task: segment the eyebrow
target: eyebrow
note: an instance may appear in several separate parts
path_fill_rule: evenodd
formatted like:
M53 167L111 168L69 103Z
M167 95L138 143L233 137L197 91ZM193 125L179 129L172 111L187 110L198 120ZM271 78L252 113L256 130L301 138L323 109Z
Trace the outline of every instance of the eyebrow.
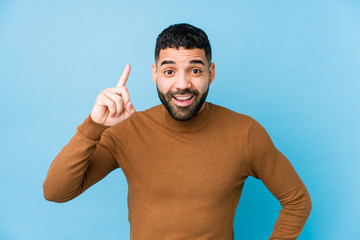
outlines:
M193 64L201 64L205 66L205 63L201 60L192 60L188 63ZM161 62L160 66L167 64L176 64L174 61L170 60L165 60Z
M164 65L165 64L175 64L175 62L170 60L165 60L161 62L160 66Z
M188 63L193 64L200 64L205 65L205 63L201 60L192 60Z

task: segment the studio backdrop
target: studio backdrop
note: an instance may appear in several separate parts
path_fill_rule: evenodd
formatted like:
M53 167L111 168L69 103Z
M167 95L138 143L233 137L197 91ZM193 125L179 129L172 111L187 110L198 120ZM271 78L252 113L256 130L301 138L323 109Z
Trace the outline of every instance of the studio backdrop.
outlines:
M74 134L78 125L89 115L97 96L103 88L115 86L127 62L133 66L127 85L133 104L138 112L160 103L151 76L151 65L154 61L155 37L170 24L186 22L201 28L208 34L213 49L213 60L216 66L216 76L208 94L208 101L251 116L263 125L269 133L276 147L289 159L309 190L313 205L311 214L299 238L305 240L360 240L359 216L360 212L359 151L360 119L359 106L360 76L360 3L356 1L197 1L191 0L175 1L38 1L2 0L0 4L0 73L1 87L0 102L1 124L0 165L0 239L6 240L129 239L129 232L126 179L121 169L117 169L76 199L60 204L46 201L43 196L42 185L51 162ZM234 221L235 239L263 240L269 237L279 212L280 204L259 180L249 177L245 183Z

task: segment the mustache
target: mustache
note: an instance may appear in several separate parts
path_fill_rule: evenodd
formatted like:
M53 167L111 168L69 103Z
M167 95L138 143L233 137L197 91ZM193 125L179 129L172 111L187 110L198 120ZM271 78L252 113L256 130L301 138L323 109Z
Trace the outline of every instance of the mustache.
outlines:
M179 89L179 90L171 92L170 90L168 93L166 93L167 98L168 97L173 97L175 95L180 95L191 94L198 97L199 93L197 90L193 89Z

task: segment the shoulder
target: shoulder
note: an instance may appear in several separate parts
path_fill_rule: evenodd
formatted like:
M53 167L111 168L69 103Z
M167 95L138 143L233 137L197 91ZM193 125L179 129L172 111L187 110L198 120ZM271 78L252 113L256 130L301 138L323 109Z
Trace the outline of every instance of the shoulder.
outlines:
M161 113L163 109L162 105L160 104L161 105L157 105L143 111L142 111L137 112L130 117L133 119L150 118L157 118Z
M212 117L213 117L219 121L225 122L226 123L237 124L249 127L255 122L256 122L251 116L244 114L236 112L228 108L211 103L207 102L207 107L209 107L212 112Z
M133 126L135 125L139 127L140 126L144 127L152 124L153 123L162 121L161 120L161 118L164 113L164 109L163 109L162 105L157 105L142 111L135 112L129 119L130 124Z
M148 122L152 122L157 120L155 119L159 118L159 116L161 113L161 105L157 105L155 106L150 108L142 111L138 111L131 115L129 118L115 126L111 127L106 130L108 133L118 135L121 131L122 133L125 131L129 131L129 129L135 125L139 126L144 125L142 126L147 125Z
M155 120L154 119L159 113L162 106L158 105L143 111L138 111L133 114L127 119L120 123L114 126L107 128L102 134L102 143L107 146L112 144L119 143L122 145L126 146L132 131L137 131L144 132Z

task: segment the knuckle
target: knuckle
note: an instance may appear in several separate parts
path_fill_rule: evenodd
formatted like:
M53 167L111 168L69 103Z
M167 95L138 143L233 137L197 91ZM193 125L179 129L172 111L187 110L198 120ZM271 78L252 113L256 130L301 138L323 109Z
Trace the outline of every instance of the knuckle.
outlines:
M97 97L97 100L103 100L105 95L104 94L102 91Z
M120 86L116 87L116 90L119 92L123 92L124 91L124 87L126 86Z
M114 96L115 99L114 99L117 103L121 103L122 101L122 97L118 95Z
M113 109L114 109L116 105L115 104L114 102L110 102L108 106Z

